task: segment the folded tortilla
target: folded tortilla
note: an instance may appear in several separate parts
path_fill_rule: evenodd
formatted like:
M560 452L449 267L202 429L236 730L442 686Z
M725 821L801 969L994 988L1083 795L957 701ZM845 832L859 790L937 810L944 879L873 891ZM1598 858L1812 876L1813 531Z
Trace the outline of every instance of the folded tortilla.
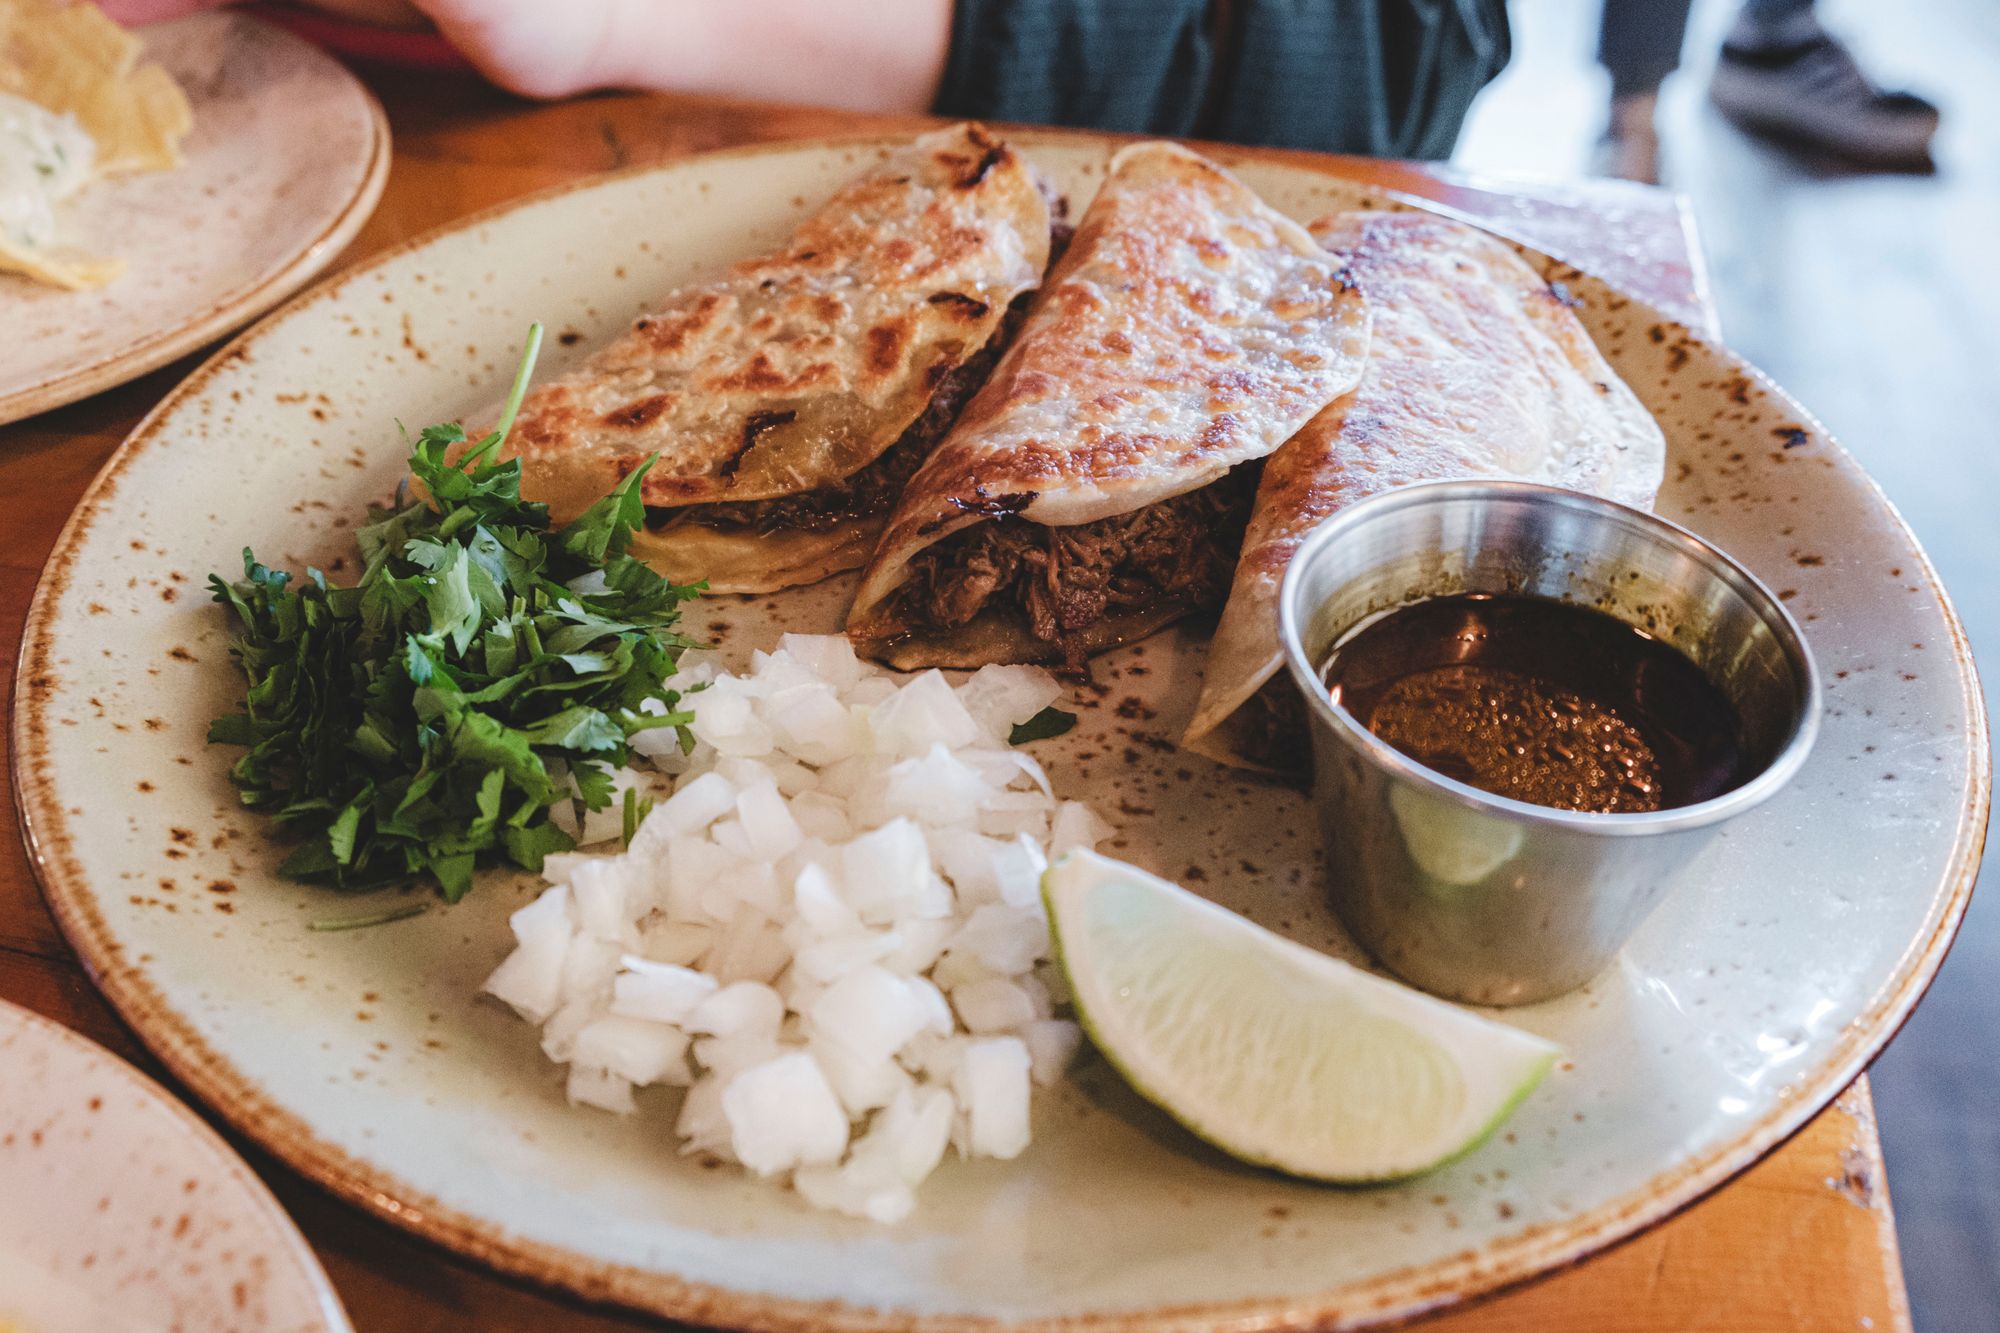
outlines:
M556 523L578 514L656 450L660 456L641 484L649 520L632 551L678 582L706 579L718 591L769 591L863 564L902 486L992 366L1011 305L1038 284L1049 259L1050 207L1022 157L982 127L969 123L925 135L885 158L807 217L779 249L735 264L716 280L678 290L580 368L529 393L503 452L523 459L523 495L547 503Z
M1304 764L1303 709L1281 669L1277 611L1279 585L1290 558L1308 532L1347 503L1409 483L1446 479L1507 478L1565 486L1649 508L1662 480L1666 444L1658 425L1604 359L1567 303L1508 246L1482 231L1431 215L1349 213L1313 224L1313 236L1342 258L1370 304L1374 325L1368 363L1358 388L1323 411L1267 461L1225 609L1211 645L1202 695L1182 741L1186 747L1231 764L1287 773Z
M1220 603L1248 509L1251 479L1240 466L1263 458L1359 378L1368 337L1368 309L1329 254L1222 168L1175 144L1143 143L1121 150L1014 342L958 423L910 482L866 571L847 625L859 648L899 668L1058 660L1077 667L1087 655L1152 632L1191 610Z

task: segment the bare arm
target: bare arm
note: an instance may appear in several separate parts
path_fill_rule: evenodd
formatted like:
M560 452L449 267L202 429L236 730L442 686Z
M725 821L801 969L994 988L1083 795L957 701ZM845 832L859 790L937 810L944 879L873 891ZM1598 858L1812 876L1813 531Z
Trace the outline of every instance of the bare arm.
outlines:
M605 87L686 91L887 112L926 112L936 95L949 44L953 0L413 0L450 42L495 83L526 96L553 98ZM125 23L145 23L221 6L232 0L103 0L108 14ZM407 0L305 0L313 7L384 26L405 27L417 16Z
M685 91L889 112L927 111L936 94L949 43L952 0L499 0L415 0L447 37L493 81L530 97L559 97L595 88L620 87Z
M392 28L419 28L428 26L423 16L406 0L302 0L307 6L359 22ZM121 24L134 25L153 23L234 4L238 0L98 0L99 6L110 17Z

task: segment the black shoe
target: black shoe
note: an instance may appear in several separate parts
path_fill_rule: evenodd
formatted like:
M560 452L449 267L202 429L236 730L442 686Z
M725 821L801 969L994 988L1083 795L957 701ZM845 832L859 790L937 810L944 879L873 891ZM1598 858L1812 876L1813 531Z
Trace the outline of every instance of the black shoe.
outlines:
M1930 146L1940 121L1938 107L1912 93L1880 90L1871 83L1843 44L1823 31L1786 47L1759 48L1731 41L1723 46L1709 89L1710 98L1726 117L1743 129L1828 152L1856 164L1885 169L1922 170L1931 167Z

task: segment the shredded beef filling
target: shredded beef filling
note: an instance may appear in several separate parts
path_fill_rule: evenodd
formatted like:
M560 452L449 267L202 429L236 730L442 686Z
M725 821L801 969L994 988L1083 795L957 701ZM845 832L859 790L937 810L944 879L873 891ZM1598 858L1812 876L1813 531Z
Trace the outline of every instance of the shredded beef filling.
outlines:
M1081 525L1053 526L1004 517L966 529L914 556L890 614L900 633L961 627L990 607L1015 613L1035 638L1058 647L1068 668L1079 669L1088 652L1083 632L1107 617L1146 611L1170 603L1191 611L1218 605L1226 596L1255 488L1255 468L1239 468L1211 485L1128 513Z
M647 509L646 520L648 528L658 532L685 523L765 534L781 531L820 531L856 519L883 515L896 503L906 485L986 379L1024 317L1028 300L1026 293L1012 304L994 336L967 360L943 374L921 414L886 452L839 483L795 494L759 500Z
M1306 707L1289 677L1283 671L1269 680L1241 706L1238 717L1243 744L1247 755L1283 773L1304 774L1309 770L1311 757L1307 731L1308 721Z

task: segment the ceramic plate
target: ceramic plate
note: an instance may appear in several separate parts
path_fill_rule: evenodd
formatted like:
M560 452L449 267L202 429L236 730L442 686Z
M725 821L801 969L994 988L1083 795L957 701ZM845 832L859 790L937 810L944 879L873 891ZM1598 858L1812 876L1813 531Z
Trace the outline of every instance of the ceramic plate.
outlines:
M267 1188L208 1126L129 1065L65 1028L10 1004L0 1003L0 1327L47 1333L155 1333L164 1329L209 1333L348 1333L350 1325L316 1260Z
M918 1213L891 1230L811 1211L779 1189L675 1155L669 1099L650 1092L630 1120L569 1108L531 1029L474 992L509 946L504 920L534 886L493 875L461 906L373 930L309 934L308 921L363 909L273 877L278 851L239 806L203 730L237 695L224 622L201 588L208 571L240 569L239 549L352 575L344 528L396 481L404 451L394 424L444 420L498 399L529 320L550 324L551 371L585 354L663 290L781 237L800 213L883 149L821 143L719 155L579 186L479 217L348 273L265 322L177 390L111 461L60 540L30 614L17 711L17 778L34 854L59 920L121 1012L184 1081L242 1129L345 1198L491 1264L581 1293L702 1322L762 1328L1259 1328L1361 1324L1447 1304L1571 1261L1668 1215L1770 1150L1848 1082L1906 1015L1941 959L1970 889L1988 803L1984 723L1963 636L1920 548L1868 478L1797 405L1730 354L1587 276L1556 266L1604 349L1662 420L1673 447L1660 510L1731 549L1777 589L1803 622L1828 681L1829 715L1811 765L1789 789L1717 839L1612 970L1582 992L1508 1016L1563 1043L1568 1058L1493 1140L1452 1167L1399 1189L1327 1190L1240 1168L1204 1150L1139 1104L1093 1059L1040 1101L1034 1146L1016 1163L949 1164L927 1183ZM1304 799L1177 752L1172 742L1196 695L1202 644L1171 633L1102 659L1078 729L1040 750L1063 793L1090 798L1121 827L1117 850L1291 935L1353 957L1317 894L1318 860ZM834 630L851 584L842 579L789 595L696 603L687 624L741 662L783 629ZM1393 202L1306 167L1244 163L1242 174L1275 205L1299 218ZM1081 204L1110 150L1087 140L1025 139L1031 157Z
M204 14L143 30L145 57L171 71L192 102L195 125L183 145L186 162L178 169L97 183L79 196L63 214L72 240L87 251L125 258L126 270L101 291L68 292L0 273L0 424L41 412L127 381L236 328L296 291L345 247L375 208L390 161L387 122L371 94L332 56L280 29L237 14Z

